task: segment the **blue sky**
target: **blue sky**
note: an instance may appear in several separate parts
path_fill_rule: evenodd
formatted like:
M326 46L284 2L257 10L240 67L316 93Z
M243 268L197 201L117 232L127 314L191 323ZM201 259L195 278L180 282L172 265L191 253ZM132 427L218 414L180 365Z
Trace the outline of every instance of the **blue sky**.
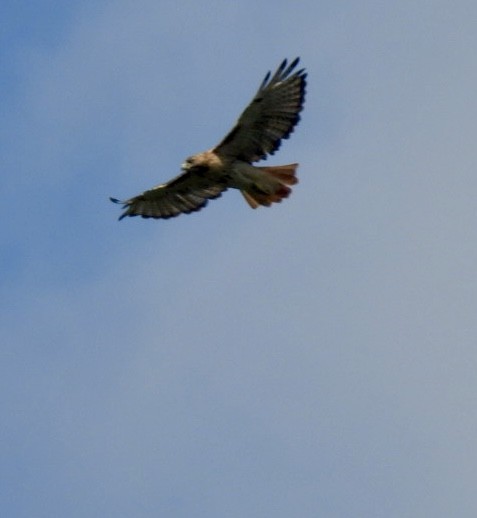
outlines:
M346 517L474 517L477 513L477 347L477 243L476 180L477 3L469 1L331 2L264 2L121 1L9 2L2 6L0 42L0 165L1 169L0 316L2 343L0 350L0 509L3 516ZM132 196L175 175L184 157L217 144L252 96L266 71L299 54L310 75L305 109L299 128L268 163L300 162L300 183L286 203L252 212L236 192L229 192L199 213L167 221L117 220L120 211L107 198Z

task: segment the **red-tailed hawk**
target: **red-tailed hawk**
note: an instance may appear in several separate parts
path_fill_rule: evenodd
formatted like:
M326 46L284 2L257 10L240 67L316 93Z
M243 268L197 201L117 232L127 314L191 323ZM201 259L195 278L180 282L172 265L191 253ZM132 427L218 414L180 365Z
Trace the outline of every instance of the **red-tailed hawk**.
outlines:
M261 84L253 100L240 116L235 126L218 145L210 150L188 157L182 165L182 174L168 182L157 186L126 201L121 201L111 198L114 203L122 203L125 210L119 219L129 216L141 216L145 218L169 218L199 210L207 204L208 200L216 198L229 188L239 189L251 207L268 206L287 197L292 190L289 186L297 183L296 171L298 163L278 166L256 167L251 164L274 153L279 147L282 139L287 139L300 119L299 113L303 108L306 80L305 69L294 71L300 59L297 58L289 64L284 60L273 75L268 72Z

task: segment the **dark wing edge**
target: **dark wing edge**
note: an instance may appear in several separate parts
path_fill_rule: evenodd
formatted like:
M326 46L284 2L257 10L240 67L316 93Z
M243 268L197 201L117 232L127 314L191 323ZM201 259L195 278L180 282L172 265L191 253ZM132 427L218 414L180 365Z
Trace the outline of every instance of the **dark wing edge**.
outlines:
M184 173L171 181L148 190L128 200L123 201L110 197L111 202L123 205L124 213L119 217L119 221L128 216L140 216L144 218L167 219L183 214L187 214L198 211L207 205L208 201L220 197L223 191L227 189L227 185L217 184L207 185L203 179L195 177L190 173Z
M307 74L304 68L294 71L299 62L300 58L296 57L289 65L285 58L273 75L269 71L262 82L253 100L242 113L233 129L226 136L214 149L215 153L234 157L244 161L253 162L264 159L278 150L283 139L288 139L300 119L299 113L303 110L305 95Z

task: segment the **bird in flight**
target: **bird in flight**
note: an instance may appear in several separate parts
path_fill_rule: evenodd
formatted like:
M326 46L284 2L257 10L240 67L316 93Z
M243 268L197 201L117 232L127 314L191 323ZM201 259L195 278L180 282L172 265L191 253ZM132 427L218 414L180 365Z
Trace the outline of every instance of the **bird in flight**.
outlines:
M124 211L119 219L129 216L141 216L145 218L165 219L201 210L212 199L218 198L228 188L239 189L250 207L268 206L289 196L291 190L289 186L298 183L296 175L297 163L275 166L254 166L253 163L266 158L277 151L283 139L287 139L300 119L299 113L303 110L306 81L305 69L295 70L300 59L298 57L289 64L285 58L274 74L267 73L252 101L243 112L232 129L218 145L211 149L191 156L181 165L182 173L168 182L157 186L125 201L109 198L115 203L122 204Z

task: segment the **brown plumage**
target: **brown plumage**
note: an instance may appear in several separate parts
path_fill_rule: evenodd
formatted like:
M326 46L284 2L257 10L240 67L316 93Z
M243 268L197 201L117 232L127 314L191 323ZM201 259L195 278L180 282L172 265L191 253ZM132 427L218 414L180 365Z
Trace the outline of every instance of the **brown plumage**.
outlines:
M306 82L306 74L304 69L294 71L300 59L296 58L290 65L285 59L271 77L270 71L265 77L252 101L240 116L235 126L218 145L210 150L189 157L182 165L182 174L167 183L159 185L137 196L125 201L110 198L114 203L122 203L125 210L119 219L129 216L139 215L145 218L170 218L180 214L198 211L206 205L209 199L218 198L227 188L235 188L240 190L248 204L253 208L260 206L268 206L289 196L291 190L289 186L297 183L296 171L298 163L279 166L256 167L251 163L264 159L278 150L283 139L287 139L300 119L300 113L303 108Z

